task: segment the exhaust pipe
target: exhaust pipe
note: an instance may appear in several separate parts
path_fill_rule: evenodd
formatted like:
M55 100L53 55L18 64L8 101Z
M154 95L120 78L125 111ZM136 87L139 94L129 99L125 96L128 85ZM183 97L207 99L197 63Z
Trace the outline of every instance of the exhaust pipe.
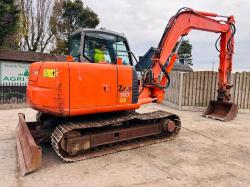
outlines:
M224 101L221 101L211 100L208 107L204 113L203 112L202 116L218 120L226 122L227 121L233 120L237 115L238 111L237 105L233 103Z

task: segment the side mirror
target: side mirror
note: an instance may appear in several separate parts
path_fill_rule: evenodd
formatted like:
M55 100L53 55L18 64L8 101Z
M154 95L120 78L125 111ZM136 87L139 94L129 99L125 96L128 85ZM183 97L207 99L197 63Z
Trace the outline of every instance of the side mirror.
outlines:
M117 65L122 65L123 64L122 59L123 58L117 58L116 61Z

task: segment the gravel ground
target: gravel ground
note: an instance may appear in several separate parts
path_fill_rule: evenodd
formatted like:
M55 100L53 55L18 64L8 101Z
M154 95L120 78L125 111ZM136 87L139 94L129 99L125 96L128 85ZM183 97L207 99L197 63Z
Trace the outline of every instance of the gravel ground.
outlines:
M139 110L148 111L159 109L169 111L178 114L181 118L183 127L179 135L174 140L137 149L117 153L101 157L69 164L62 162L56 155L50 147L43 148L43 165L41 169L31 174L24 177L20 176L17 162L17 158L15 138L15 131L18 120L17 115L18 112L25 113L27 121L31 121L35 119L35 111L28 108L22 109L0 110L0 186L97 186L168 186L250 186L250 113L240 113L236 119L230 122L225 123L201 117L200 112L180 111L172 109L162 105L151 104L143 107Z

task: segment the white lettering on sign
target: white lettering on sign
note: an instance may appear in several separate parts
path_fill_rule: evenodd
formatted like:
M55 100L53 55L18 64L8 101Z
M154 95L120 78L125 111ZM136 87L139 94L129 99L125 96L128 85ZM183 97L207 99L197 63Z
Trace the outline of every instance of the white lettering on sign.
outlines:
M30 64L26 63L19 63L5 62L7 61L3 62L0 61L0 69L1 75L0 73L1 83L27 83L29 74L29 68Z

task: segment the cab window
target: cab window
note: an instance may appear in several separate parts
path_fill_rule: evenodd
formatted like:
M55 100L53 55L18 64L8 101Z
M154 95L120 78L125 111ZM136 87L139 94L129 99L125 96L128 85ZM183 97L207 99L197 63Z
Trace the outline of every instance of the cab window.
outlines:
M122 58L123 65L129 65L130 63L129 58L129 54L127 50L126 45L123 40L120 40L119 42L119 40L113 44L113 46L116 51L116 53L117 57Z
M78 58L80 55L80 45L81 37L81 33L79 33L77 34L72 36L70 42L71 40L70 45L70 56L71 54L74 58Z
M122 58L124 66L125 65L129 65L130 63L130 57L128 52L128 48L126 42L124 38L114 35L105 33L97 32L87 32L85 33L83 54L85 58L87 58L90 62L97 63L103 61L114 64L116 64L116 59L119 58L117 57Z

